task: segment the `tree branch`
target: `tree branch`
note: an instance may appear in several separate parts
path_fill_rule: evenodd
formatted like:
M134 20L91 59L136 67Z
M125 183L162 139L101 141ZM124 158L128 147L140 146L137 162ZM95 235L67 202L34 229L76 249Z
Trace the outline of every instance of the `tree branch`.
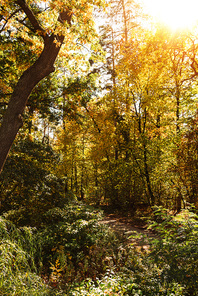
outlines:
M3 16L2 19L6 21L5 22L0 31L0 33L4 30L9 20L16 14L20 11L20 9L16 9L18 10L14 11L6 20Z
M198 74L198 72L196 68L198 68L198 64L195 59L196 58L191 58L192 63L190 64L192 65L190 65L194 72L194 76L197 76Z
M42 37L44 38L45 36L45 31L39 23L35 15L28 5L27 6L26 0L16 0L16 2L21 8L24 12L28 18L30 22L33 27L34 31L38 31L40 32ZM63 8L65 9L59 14L58 21L63 24L63 23L67 22L70 26L71 25L71 21L72 17L73 14L71 10L67 8Z
M16 0L16 2L21 8L27 16L35 31L40 31L44 37L44 33L45 31L39 23L36 17L31 9L30 9L25 0Z
M63 24L66 20L68 24L71 25L72 13L72 11L70 9L66 8L67 9L63 9L65 10L59 14L58 21Z

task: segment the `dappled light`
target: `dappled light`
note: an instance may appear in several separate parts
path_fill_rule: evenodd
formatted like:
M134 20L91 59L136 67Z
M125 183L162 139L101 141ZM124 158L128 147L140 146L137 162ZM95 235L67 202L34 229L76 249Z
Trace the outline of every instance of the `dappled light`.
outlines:
M198 76L197 1L115 0L43 0L2 0L0 4L0 227L0 296L192 296L198 296L198 230Z

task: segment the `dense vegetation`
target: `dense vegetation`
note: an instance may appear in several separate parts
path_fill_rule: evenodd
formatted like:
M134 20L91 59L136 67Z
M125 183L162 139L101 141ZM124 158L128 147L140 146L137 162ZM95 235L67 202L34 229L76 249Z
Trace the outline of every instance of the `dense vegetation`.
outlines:
M151 238L149 251L138 250L135 246L126 244L124 237L115 234L99 222L102 213L75 201L61 208L57 207L47 211L43 218L43 225L39 228L28 226L17 227L8 220L9 216L1 217L0 224L1 243L0 247L1 253L0 262L1 274L0 279L1 295L111 295L188 295L197 295L198 285L197 267L198 262L197 243L198 236L197 223L198 216L191 211L185 210L175 217L170 215L163 208L155 208L150 226L155 232L155 238Z
M104 0L72 1L2 0L0 6L0 219L0 295L5 296L17 295L82 296L86 295L149 296L159 295L198 296L198 277L197 273L198 259L198 126L198 92L197 88L198 58L197 29L173 32L160 25L154 25L135 0L112 0L107 7ZM127 216L136 223L147 225L153 234L146 250L130 243L124 235L111 230L101 222L106 211ZM95 29L94 21L103 23Z

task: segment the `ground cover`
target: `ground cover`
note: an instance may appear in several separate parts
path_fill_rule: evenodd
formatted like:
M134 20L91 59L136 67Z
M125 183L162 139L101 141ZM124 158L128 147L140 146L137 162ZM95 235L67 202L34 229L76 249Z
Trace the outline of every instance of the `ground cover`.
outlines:
M113 295L126 296L155 296L160 295L198 296L198 284L197 268L198 258L198 217L192 210L184 210L178 215L172 216L164 208L154 208L151 221L147 229L143 226L132 225L128 219L110 215L103 215L101 211L92 208L84 204L75 201L62 208L55 208L47 212L43 224L39 229L29 226L17 227L5 217L1 217L0 224L0 233L1 239L0 250L1 254L0 259L0 281L1 295L45 295L54 296L59 295L66 296L94 296L98 295L105 296Z

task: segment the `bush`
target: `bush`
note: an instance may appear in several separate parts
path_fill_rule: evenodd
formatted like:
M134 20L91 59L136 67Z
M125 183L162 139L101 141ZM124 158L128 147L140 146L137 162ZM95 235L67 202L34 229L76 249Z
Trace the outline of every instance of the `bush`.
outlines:
M102 295L100 296L108 295L112 295L116 296L125 295L126 289L127 287L125 283L123 283L121 276L115 273L111 270L110 269L102 279L97 279L96 281L90 280L85 281L81 283L81 284L77 286L72 288L68 295L69 296L91 296Z
M99 222L102 217L102 213L79 202L74 201L62 208L54 208L46 212L40 228L24 227L17 228L10 222L2 217L2 226L0 229L3 245L6 249L4 251L6 257L7 252L14 258L14 262L18 262L19 266L12 270L13 262L8 260L7 265L10 272L10 280L15 276L16 283L20 283L18 276L23 281L18 287L13 280L13 287L10 283L10 289L19 289L20 285L28 286L24 281L30 277L38 280L42 280L36 275L39 273L51 287L50 293L53 295L61 295L61 288L65 291L69 291L70 287L74 282L79 283L88 278L95 280L105 274L109 267L113 267L116 263L121 266L123 263L123 257L121 245L122 243L122 238L120 238L106 227ZM37 291L36 281L35 283L35 291ZM23 274L27 275L26 279ZM14 254L18 254L16 258ZM5 272L5 276L9 278Z
M24 235L21 233L28 233L27 229L22 230L24 231L19 230L11 223L0 217L0 287L1 295L7 295L5 296L14 295L25 295L29 296L44 295L48 295L49 290L40 277L36 273L34 261L30 254L24 250L23 246L27 245L30 250L31 248L31 240L28 240L28 235Z
M43 272L50 275L49 279L53 286L65 286L75 282L81 282L87 278L91 278L94 280L104 274L109 266L113 266L119 259L119 247L121 243L116 235L107 228L99 223L99 219L101 218L101 212L96 211L89 207L79 202L73 202L63 208L55 208L47 212L45 216L45 225L43 225L43 229L38 233L42 250L43 265L45 265L45 269Z
M192 212L185 210L180 215L174 216L169 215L165 209L159 208L155 208L153 220L155 220L150 227L155 231L156 235L155 239L152 238L150 242L150 250L145 252L141 252L132 247L125 250L125 256L120 269L114 274L106 275L102 280L84 282L81 286L72 290L71 295L79 296L84 295L109 295L132 296L177 296L194 296L198 295L198 277L196 268L198 261L197 231L198 229L197 216Z
M154 222L150 227L156 231L158 238L153 241L151 245L151 252L148 256L153 264L157 265L160 271L160 276L162 281L168 284L174 282L185 287L184 295L190 295L188 296L198 295L198 276L197 272L198 260L198 247L197 243L198 239L198 216L189 210L184 210L176 216L170 216L167 212L160 208L157 208L154 212L155 220L160 222Z
M61 207L66 201L64 198L64 179L58 178L55 174L56 167L59 160L58 156L49 145L46 145L37 140L32 140L29 136L24 139L20 139L14 144L7 160L3 171L0 177L0 200L1 204L0 211L0 216L7 212L7 217L13 221L18 226L22 226L26 225L39 227L42 222L44 213L53 207Z

